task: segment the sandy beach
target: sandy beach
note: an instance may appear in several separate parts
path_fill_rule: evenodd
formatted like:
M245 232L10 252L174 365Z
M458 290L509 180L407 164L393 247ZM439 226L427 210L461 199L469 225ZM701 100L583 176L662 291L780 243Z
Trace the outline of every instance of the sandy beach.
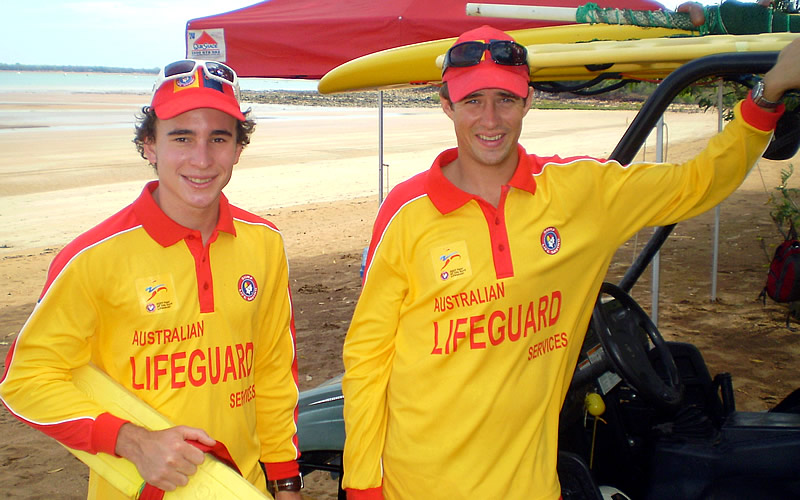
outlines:
M358 273L361 250L367 243L379 200L378 111L373 108L252 104L252 115L259 124L225 191L232 203L271 219L282 230L290 260L298 340L301 389L308 389L341 372L341 346L359 290ZM133 201L154 173L132 146L134 116L149 97L135 94L0 93L0 360L5 354L31 311L42 286L49 261L66 242ZM800 339L784 328L784 308L755 301L765 278L768 257L780 237L770 221L768 199L787 163L763 160L736 193L723 204L718 301L709 301L711 212L680 226L662 253L660 327L666 338L697 343L713 368L732 372L740 409L766 410L799 384ZM0 413L0 478L5 498L86 498L86 468L59 445L16 421L6 410ZM527 116L521 142L528 150L543 154L608 156L635 115L634 111L533 111ZM384 190L427 168L439 151L456 145L450 120L437 108L385 108L383 128ZM669 161L688 159L717 129L717 113L668 112L666 116ZM647 228L620 251L608 278L618 278L650 235ZM335 498L335 483L322 477L312 477L304 495L314 499ZM648 277L635 290L634 296L647 309L650 303ZM655 159L655 134L638 158Z

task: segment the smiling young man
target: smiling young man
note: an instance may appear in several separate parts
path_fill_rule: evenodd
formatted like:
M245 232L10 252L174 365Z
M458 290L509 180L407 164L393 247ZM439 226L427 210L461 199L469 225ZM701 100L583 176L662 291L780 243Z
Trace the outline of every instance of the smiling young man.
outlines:
M184 60L167 65L158 77L151 105L144 108L134 141L140 154L154 166L158 180L148 183L135 202L67 245L52 262L41 299L8 354L0 390L4 404L16 417L74 449L119 456L132 461L147 484L167 492L188 483L203 461L205 448L229 456L242 475L263 491L267 491L265 472L278 500L300 500L296 418L298 394L294 328L288 281L288 268L281 235L269 221L231 205L222 192L255 126L240 109L237 77L231 68L217 62ZM179 426L154 433L114 415L79 391L71 381L70 371L91 362ZM87 497L106 500L126 497L92 470Z
M525 94L518 95L509 90L494 88L479 89L467 95L456 105L449 99L443 99L441 107L454 124L459 154L457 158L442 167L442 173L452 184L459 186L462 190L480 197L496 207L499 202L501 192L498 188L506 183L513 175L516 170L518 161L517 142L521 133L522 121L530 108L532 101L531 95L526 86Z
M503 32L486 26L462 34L445 56L440 104L453 123L458 147L440 153L430 169L395 187L379 209L368 253L362 293L345 341L343 390L346 433L343 483L350 499L559 499L560 489L556 472L558 416L600 286L616 248L643 227L669 224L707 211L733 191L765 150L782 109L775 104L787 89L800 87L800 40L788 46L765 77L758 102L749 97L735 107L736 118L694 159L682 165L645 163L628 165L590 158L542 157L527 153L518 143L523 120L532 105L526 51Z

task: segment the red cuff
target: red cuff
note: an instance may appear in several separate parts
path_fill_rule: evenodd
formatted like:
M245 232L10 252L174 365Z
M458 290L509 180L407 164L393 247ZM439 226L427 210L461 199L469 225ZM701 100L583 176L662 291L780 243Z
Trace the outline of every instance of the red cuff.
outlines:
M383 500L382 487L376 487L372 488L363 490L359 489L346 489L347 500Z
M770 131L775 129L778 120L783 114L785 110L785 105L781 104L777 107L775 111L771 112L761 108L752 100L752 92L750 92L747 98L742 101L741 112L743 117L747 123L756 128L763 131Z
M292 478L299 475L299 466L296 460L286 462L264 463L268 479L272 481L282 479Z
M92 427L91 444L91 448L94 453L103 452L114 456L118 456L115 451L117 439L120 427L128 421L117 417L107 412L101 414L96 418Z

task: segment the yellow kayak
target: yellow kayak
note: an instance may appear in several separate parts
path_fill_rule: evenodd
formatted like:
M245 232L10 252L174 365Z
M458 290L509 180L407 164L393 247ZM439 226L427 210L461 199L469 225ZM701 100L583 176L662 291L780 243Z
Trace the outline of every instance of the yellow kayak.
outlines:
M509 33L520 43L527 47L532 81L567 81L592 79L602 73L619 73L628 78L649 79L661 79L685 63L704 56L723 53L740 52L778 51L800 35L796 33L769 33L750 35L712 35L700 36L693 32L674 29L611 25L572 25L521 30ZM441 64L444 54L455 40L451 38L390 49L361 57L334 68L320 80L318 90L323 94L350 91L387 89L435 84L441 81Z
M319 92L324 94L348 91L393 88L436 83L441 80L441 68L436 63L437 57L443 55L456 39L449 38L389 49L363 56L338 66L323 76L318 85ZM577 42L604 41L614 41L682 36L689 37L699 37L696 32L677 29L615 25L581 24L524 29L508 32L521 44L529 47L541 44L572 44Z

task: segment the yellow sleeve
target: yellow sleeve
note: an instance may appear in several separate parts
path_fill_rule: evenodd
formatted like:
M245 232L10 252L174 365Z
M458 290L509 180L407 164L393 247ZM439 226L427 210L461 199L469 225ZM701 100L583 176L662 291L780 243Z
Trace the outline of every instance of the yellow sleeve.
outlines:
M658 163L636 163L626 166L606 165L601 174L595 177L597 184L586 188L584 195L587 201L595 197L596 204L607 214L599 220L616 228L625 227L634 228L669 225L698 215L716 206L738 187L766 149L772 134L771 130L762 130L748 123L742 116L742 101L734 109L736 118L728 124L723 131L711 138L705 149L692 159L682 164ZM631 234L622 234L623 242ZM642 203L643 198L649 202Z
M288 278L288 267L281 239L277 238L279 242L270 248L269 253L273 260L269 286L270 299L265 302L266 309L261 311L263 322L259 325L260 331L256 332L262 346L256 354L257 379L256 384L257 430L261 444L261 461L265 463L270 479L279 479L299 474L295 461L298 457L297 428L297 407L299 395L297 376L296 340Z
M6 373L0 389L0 395L7 406L18 418L73 448L96 453L94 422L105 410L75 387L71 378L71 369L88 364L91 354L90 338L97 328L97 289L88 285L87 277L92 273L87 258L77 258L55 278L19 334L6 360Z
M342 383L346 437L344 452L344 472L343 487L362 490L379 487L382 481L381 457L385 442L387 418L387 386L392 367L395 350L395 340L401 305L408 292L408 279L403 268L400 252L403 246L396 236L399 231L392 231L388 228L377 246L373 235L372 257L366 271L363 289L345 340L343 356L345 374Z

